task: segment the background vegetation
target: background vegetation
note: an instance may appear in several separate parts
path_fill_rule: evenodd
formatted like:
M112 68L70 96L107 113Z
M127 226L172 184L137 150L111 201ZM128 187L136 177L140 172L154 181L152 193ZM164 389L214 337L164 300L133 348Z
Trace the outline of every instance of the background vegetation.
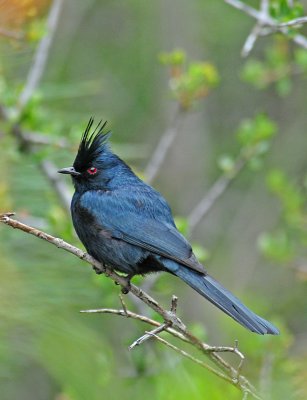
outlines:
M112 131L112 148L140 174L165 195L177 217L178 226L191 240L208 270L254 310L277 325L281 331L280 337L259 337L244 330L173 277L135 279L138 284L152 283L149 291L167 307L172 293L179 296L179 315L202 338L212 345L233 345L236 338L246 359L243 372L260 390L266 399L307 399L306 355L307 330L306 267L306 93L307 51L303 43L297 44L297 35L306 29L292 25L285 34L257 23L256 27L270 30L264 38L256 29L251 48L244 46L245 59L239 54L256 21L223 1L183 0L156 1L116 0L66 0L62 2L47 62L38 86L24 97L38 44L51 32L46 22L50 8L48 0L1 0L0 5L0 144L0 211L14 211L26 222L80 245L73 232L67 206L72 186L63 186L62 176L56 182L46 172L72 164L80 136L90 116L105 120ZM242 393L152 340L129 353L127 348L145 329L141 323L112 316L79 314L80 309L104 307L119 308L118 288L108 279L98 277L80 261L20 232L0 226L0 378L2 399L73 400L112 398L143 400L145 394L151 399L241 399ZM271 0L266 14L281 24L304 15L304 1ZM173 137L164 159L155 172L150 161L162 137ZM195 208L203 198L209 208L203 213ZM249 1L258 11L267 2Z

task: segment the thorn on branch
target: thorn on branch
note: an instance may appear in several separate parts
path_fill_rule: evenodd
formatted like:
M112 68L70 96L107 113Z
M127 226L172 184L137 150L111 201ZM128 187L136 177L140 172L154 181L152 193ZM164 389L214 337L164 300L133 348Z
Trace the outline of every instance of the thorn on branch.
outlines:
M176 314L177 311L178 297L174 295L172 296L171 307L171 312L175 314Z

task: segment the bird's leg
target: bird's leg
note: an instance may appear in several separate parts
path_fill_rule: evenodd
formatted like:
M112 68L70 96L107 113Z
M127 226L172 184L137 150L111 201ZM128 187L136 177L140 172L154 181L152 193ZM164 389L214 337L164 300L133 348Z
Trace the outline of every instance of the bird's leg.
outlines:
M100 275L101 274L105 272L105 266L106 265L102 264L103 266L103 268L98 267L94 265L92 265L92 267L96 274Z
M125 279L125 284L123 285L122 286L121 292L124 294L128 294L131 288L131 280L134 276L136 274L132 272L123 277L124 281Z

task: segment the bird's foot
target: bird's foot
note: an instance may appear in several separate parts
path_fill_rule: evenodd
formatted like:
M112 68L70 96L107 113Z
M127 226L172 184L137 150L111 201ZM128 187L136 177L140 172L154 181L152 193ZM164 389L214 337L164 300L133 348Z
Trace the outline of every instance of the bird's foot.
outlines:
M106 270L104 265L103 264L103 268L95 266L96 265L92 265L92 267L96 274L100 275L101 274L105 273L105 269Z
M131 289L131 279L133 278L134 274L132 273L127 275L123 278L125 282L122 286L121 292L124 294L128 294Z

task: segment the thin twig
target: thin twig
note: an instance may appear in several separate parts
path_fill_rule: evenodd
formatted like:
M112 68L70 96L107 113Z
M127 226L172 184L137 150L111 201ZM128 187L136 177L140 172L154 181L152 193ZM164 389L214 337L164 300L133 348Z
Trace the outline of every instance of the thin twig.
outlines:
M228 4L242 11L246 14L257 20L257 24L258 23L266 30L266 34L273 33L279 31L286 35L289 33L289 27L294 25L296 23L288 25L283 23L279 23L278 21L271 17L268 11L267 2L265 1L263 6L259 11L239 0L223 0ZM307 49L307 38L300 34L293 35L290 39L298 45L306 49ZM304 22L306 17L302 17ZM271 32L267 29L270 28Z
M129 346L129 350L131 350L135 347L141 344L154 336L156 337L158 333L162 333L161 332L166 330L166 328L168 325L164 323L159 326L151 331L146 331L144 335L143 335L137 339Z
M60 148L65 148L69 147L68 143L67 142L64 138L55 138L36 132L22 132L23 138L26 141L34 145L48 145Z
M127 307L123 298L123 297L122 293L119 293L119 298L125 314L128 318L128 312Z
M67 213L70 213L71 194L67 186L62 179L59 179L59 174L57 173L57 169L53 163L49 160L46 159L40 162L40 166L44 174L47 178L49 182L50 182L63 206Z
M42 77L45 68L49 53L50 48L55 34L64 0L54 0L51 6L47 21L47 33L41 40L37 48L33 61L32 65L29 71L25 86L19 97L17 106L18 114L19 116L31 97L36 89Z
M232 383L232 379L228 376L215 369L201 360L195 357L162 338L152 333L152 337L153 335L157 340L178 353L182 356L183 356L191 360L197 364L208 370L212 373L226 381L230 383Z
M272 372L274 357L272 353L267 351L264 355L261 370L260 369L259 385L261 394L267 398L271 397L270 396L271 387L272 381Z
M246 57L249 55L253 48L259 36L260 36L263 29L262 25L261 25L258 23L256 23L254 27L251 31L246 40L243 46L241 51L241 55L242 57Z
M164 133L161 137L145 169L144 174L146 176L146 180L149 184L152 183L158 174L165 160L167 154L175 140L178 134L179 130L182 120L182 113L184 112L178 104L172 120L171 125Z
M148 336L155 337L159 341L177 352L183 356L188 358L194 362L200 365L216 375L227 381L232 383L232 379L224 374L186 352L158 336L156 330L151 330L153 331L147 332ZM88 310L83 310L79 312L86 313L101 313L117 315L135 319L157 327L159 330L161 327L160 323L147 317L134 313L128 310L122 310L103 308L104 309ZM164 330L169 333L183 341L188 342L185 336L181 334L172 328L166 326ZM216 347L217 353L222 347Z
M220 368L230 377L238 376L238 371L225 361L220 355L215 352L207 351L213 347L204 343L188 331L180 319L173 313L162 308L159 303L135 285L131 284L130 292L137 297L161 316L166 323L186 338L189 343L206 355ZM56 238L44 232L11 218L12 213L0 214L0 222L29 234L33 235L50 243L78 257L96 268L101 270L115 282L123 287L126 287L126 279L118 274L114 271L107 268L85 252L59 238ZM245 377L241 375L236 379L231 379L231 383L236 387L243 392L248 391L255 399L260 399L255 389ZM122 309L122 315L127 316L126 312Z
M261 0L260 9L261 18L258 19L256 24L249 35L248 36L243 46L241 53L242 57L247 57L252 50L258 37L261 35L265 24L264 22L269 14L269 4L268 0Z
M160 327L161 323L146 316L139 314L133 312L127 309L126 304L121 311L121 309L102 308L100 309L95 309L81 310L80 313L94 314L98 313L107 314L111 314L139 320L143 322L156 327ZM210 346L207 344L203 343L206 352L209 353L230 352L236 354L240 359L239 367L242 368L242 361L245 357L238 349L237 341L235 341L235 347L223 346ZM176 330L169 326L166 326L164 330L169 333L173 336L187 343L191 343L187 337ZM122 295L119 296L122 297Z
M162 324L146 316L135 313L129 310L123 308L123 310L114 309L106 308L102 308L100 309L96 309L82 310L79 312L84 313L93 314L97 313L110 314L121 316L134 319L139 320L150 325L158 327ZM174 336L185 342L190 343L188 339L182 334L176 330L170 327L166 327L166 329L165 330Z
M153 330L149 332L144 332L146 333L136 340L129 346L129 350L131 350L135 347L141 344L145 341L152 337L154 334L155 336L159 333L166 330L171 325L167 322L165 322ZM170 312L176 317L178 298L178 297L174 295L172 297L171 304L171 308Z
M286 22L280 23L278 25L279 28L286 27L290 27L299 26L303 24L307 23L307 16L303 16L305 17L300 17Z
M217 180L205 195L196 206L195 206L187 217L189 226L190 234L194 230L200 221L206 216L220 196L223 194L230 184L238 175L243 168L246 162L243 158L239 156L232 170L231 174L225 173L218 178Z

